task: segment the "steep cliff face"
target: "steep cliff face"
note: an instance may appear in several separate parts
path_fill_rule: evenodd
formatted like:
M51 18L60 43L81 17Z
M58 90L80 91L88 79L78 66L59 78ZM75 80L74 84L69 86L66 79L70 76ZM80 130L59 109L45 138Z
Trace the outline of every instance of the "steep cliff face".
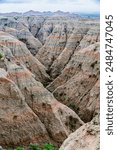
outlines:
M74 132L72 136L79 140L74 141L72 140L68 148L64 145L59 149L70 150L72 145L76 145L80 148L81 142L80 144L79 137L87 138L86 142L88 143L88 136L85 131L94 123L89 123L99 112L99 37L99 22L94 19L87 19L85 20L81 18L64 16L52 17L22 17L14 18L16 17L2 18L0 20L0 94L0 103L1 101L0 110L0 145L6 146L13 146L22 145L26 146L30 143L38 143L42 145L45 143L52 143L58 147L62 144L64 140L68 137L68 141L72 138L70 134ZM96 135L94 139L91 136L91 141L97 139ZM94 150L98 150L93 146Z

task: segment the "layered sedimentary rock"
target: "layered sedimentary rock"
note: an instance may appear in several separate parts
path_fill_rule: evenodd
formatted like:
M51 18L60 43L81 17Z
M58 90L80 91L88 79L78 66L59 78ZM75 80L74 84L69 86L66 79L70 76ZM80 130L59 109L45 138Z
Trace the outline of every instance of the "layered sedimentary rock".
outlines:
M82 18L75 16L71 16L67 15L63 16L59 15L59 16L46 17L42 16L34 16L30 17L26 16L18 17L8 17L0 18L0 103L1 101L0 110L0 145L7 146L13 146L13 147L21 145L26 146L30 143L37 143L41 145L45 143L51 143L59 147L63 143L61 147L60 150L69 150L73 148L76 150L78 149L85 150L87 145L88 144L90 150L96 150L100 147L97 146L99 141L98 138L99 130L97 130L99 125L93 123L98 121L91 121L99 112L99 66L99 45L100 47L99 38L99 19ZM57 13L61 15L61 12ZM62 142L67 139L64 143Z
M91 118L92 120L93 112L94 111L88 112L89 116L90 117L86 116L87 108L87 104L90 100L90 92L95 85L96 83L99 79L99 50L98 52L99 46L99 42L88 47L75 52L68 64L62 72L62 74L55 79L47 88L51 91L53 91L54 96L60 101L70 107L80 115L80 116L85 122L90 121ZM97 104L96 100L95 99L95 108ZM98 93L98 98L97 96L98 101L99 103L99 94ZM98 92L99 93L99 90L98 88Z
M44 142L50 140L48 136L48 134L44 125L39 119L37 115L32 111L30 107L26 104L25 99L21 92L15 83L11 80L7 78L8 73L5 70L1 69L0 70L0 144L3 146L13 146L18 145L22 143L24 145L28 144L31 142Z
M100 144L99 135L100 131L99 122L99 115L97 115L91 122L84 125L73 133L69 135L69 136L64 142L60 148L59 150L98 150L100 149L99 142Z
M37 143L42 143L51 142L56 145L60 145L67 137L70 133L74 131L82 125L83 125L83 121L80 119L76 113L66 106L58 102L54 97L48 90L43 87L42 83L36 80L36 75L31 72L27 67L24 62L25 59L21 58L19 61L17 58L19 56L23 53L25 58L25 53L27 53L31 55L29 51L25 51L27 50L24 45L21 45L19 49L18 48L21 42L17 40L18 45L17 48L14 48L14 40L16 40L16 39L12 37L5 33L1 32L2 33L1 38L1 44L5 44L0 46L1 50L0 51L3 55L2 61L1 59L0 62L2 62L1 68L7 69L6 70L6 80L10 80L18 89L24 99L25 103L30 109L32 112L38 119L41 123L44 129L38 128L39 132L35 133L35 137L30 138L28 141L28 135L24 135L27 137L22 140L19 139L22 138L19 133L18 141L17 139L14 143L14 140L11 141L4 142L4 135L2 139L2 135L1 137L1 144L4 145L12 145L14 146L20 144L24 145L25 140L27 139L27 143L25 143L26 144L30 143L31 141ZM16 128L14 132L14 130L10 132L8 130L8 136L6 133L6 138L8 139L11 133L14 139L15 139L15 133L22 132ZM15 94L13 90L12 92L8 87L9 93L9 100L11 91L14 95ZM39 125L40 126L39 122L35 120L35 124ZM39 138L41 132L43 132L42 136L39 141ZM17 112L16 106L14 101L14 108ZM24 129L20 129L23 130L28 128L27 126L23 126ZM1 127L1 132L4 132L4 128L2 129ZM43 134L46 134L46 137L43 138ZM9 41L12 42L10 46ZM15 100L17 100L17 96L16 98L14 97ZM9 106L9 110L10 108L12 106ZM19 51L22 50L21 52ZM38 65L38 60L37 63ZM1 73L2 75L2 70ZM7 82L6 85L7 87ZM1 97L2 99L2 94ZM29 117L30 119L30 114ZM42 131L44 130L45 132Z
M67 107L63 105L56 100L51 93L44 88L42 84L36 81L33 76L26 68L22 66L19 66L12 64L9 66L8 67L8 73L9 73L8 77L16 83L22 92L25 97L27 103L30 107L45 125L47 130L50 134L52 139L57 142L60 143L74 130L82 125L82 122L78 116L71 110ZM71 118L73 121L73 128L71 123L71 125L70 126L70 122Z
M29 51L34 55L36 55L39 50L42 46L41 42L33 36L29 30L27 29L18 30L13 28L7 27L3 27L2 30L3 31L8 33L14 36L21 41L25 43Z
M55 28L54 29L52 33L48 38L43 47L41 48L36 56L37 59L38 57L38 60L48 68L52 65L53 61L56 60L57 56L59 56L63 49L65 48L67 36L65 32L64 25L63 27L59 26Z
M13 36L11 36L11 35L1 31L0 34L0 44L5 46L9 48L11 51L13 56L14 56L13 58L9 58L9 57L7 54L7 59L9 59L9 61L13 59L16 63L21 63L25 65L33 74L35 74L37 80L41 81L42 82L46 82L44 81L49 80L49 77L47 73L46 74L46 70L45 66L44 66L33 56L31 54L24 43L18 40Z

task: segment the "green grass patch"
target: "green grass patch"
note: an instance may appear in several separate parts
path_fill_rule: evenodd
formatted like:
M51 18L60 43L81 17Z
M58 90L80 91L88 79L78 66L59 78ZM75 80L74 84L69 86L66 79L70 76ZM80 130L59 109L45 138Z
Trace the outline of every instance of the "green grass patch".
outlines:
M58 150L56 147L51 144L45 143L43 147L39 146L41 145L35 144L31 144L27 147L29 148L25 148L28 150ZM19 146L19 147L14 148L16 149L10 148L7 149L9 150L24 150L26 149L24 148Z

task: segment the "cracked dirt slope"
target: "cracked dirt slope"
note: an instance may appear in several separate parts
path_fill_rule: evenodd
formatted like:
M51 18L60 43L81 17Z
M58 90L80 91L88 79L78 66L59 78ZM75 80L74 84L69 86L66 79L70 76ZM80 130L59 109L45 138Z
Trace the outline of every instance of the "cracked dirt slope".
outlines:
M68 138L69 143L69 134L71 134L70 138L75 135L78 139L76 132L80 133L82 139L86 137L83 136L82 129L88 126L92 127L92 123L86 124L84 123L90 122L99 112L99 21L96 19L84 19L77 17L64 17L60 16L58 17L52 16L54 17L8 17L0 19L0 52L3 56L0 60L0 99L1 103L0 108L0 145L6 146L15 146L22 145L26 146L30 143L38 143L42 145L45 143L52 143L58 147L60 147L64 140ZM81 145L78 138L79 142L72 140L70 145L76 145L82 150L86 150L86 147ZM99 132L95 132L97 140L94 140L93 150L97 150L95 144L98 145ZM63 143L61 150L70 150L70 146L66 148Z

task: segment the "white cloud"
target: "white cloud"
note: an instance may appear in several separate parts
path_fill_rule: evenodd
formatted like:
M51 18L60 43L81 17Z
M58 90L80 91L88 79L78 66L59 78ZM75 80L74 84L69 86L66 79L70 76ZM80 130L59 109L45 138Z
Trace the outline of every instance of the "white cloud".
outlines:
M89 12L87 13L94 12L99 12L99 5L98 0L8 0L4 1L2 0L2 2L0 4L0 12L10 12L14 11L23 12L30 10L45 11L55 11L60 10L64 11L77 12Z

